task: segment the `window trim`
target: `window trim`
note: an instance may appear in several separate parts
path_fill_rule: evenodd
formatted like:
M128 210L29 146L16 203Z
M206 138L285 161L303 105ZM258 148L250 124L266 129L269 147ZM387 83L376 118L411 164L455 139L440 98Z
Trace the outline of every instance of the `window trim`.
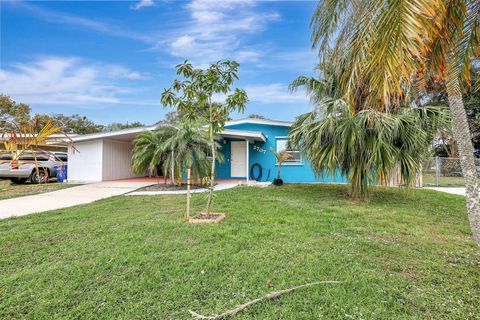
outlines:
M302 166L304 165L303 160L303 156L300 150L292 150L284 149L288 152L294 152L299 154L299 160L293 161L289 161L287 160L282 163L281 166ZM278 141L284 141L288 140L288 136L276 136L275 139L275 151L278 152ZM279 165L277 161L276 161L275 165L277 166Z

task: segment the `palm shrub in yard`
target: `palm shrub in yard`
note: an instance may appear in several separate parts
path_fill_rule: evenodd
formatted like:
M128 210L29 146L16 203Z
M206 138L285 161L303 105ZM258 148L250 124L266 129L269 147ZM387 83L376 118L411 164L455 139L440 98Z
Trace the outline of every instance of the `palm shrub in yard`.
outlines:
M171 150L166 150L164 146L164 141L176 134L177 130L173 127L168 126L162 127L154 131L147 131L142 133L135 138L133 142L132 161L132 168L135 173L140 174L148 173L151 176L155 175L159 167L161 167L163 172L164 178L171 177L170 181L172 184L174 177L172 167L168 167L166 161L169 154L171 154Z
M338 86L336 76L331 69L324 68L324 77L320 79L302 76L293 81L289 88L293 92L302 87L315 105L315 110L299 116L293 125L289 137L289 143L302 150L311 161L313 168L318 175L329 173L334 175L339 169L351 184L350 194L352 197L365 196L370 185L388 180L393 173L398 171L404 183L410 187L415 181L423 160L429 152L429 146L437 132L449 123L448 111L444 108L435 106L427 106L412 108L401 105L391 110L381 110L369 108L363 110L351 105L343 98ZM329 62L324 66L331 66Z
M438 108L426 107L415 109L404 109L394 112L384 112L372 109L362 111L357 114L350 113L345 102L335 101L336 106L331 113L324 115L314 111L300 116L293 125L290 136L291 143L299 147L311 161L315 172L320 175L325 173L334 174L339 169L351 184L350 196L355 197L367 195L369 185L375 184L383 180L388 180L397 168L400 175L407 186L411 186L415 181L423 160L428 151L428 147L431 136L424 126L434 118L441 118L442 110Z
M181 176L189 169L191 169L193 177L197 179L201 179L209 176L211 163L209 158L210 152L210 141L208 133L206 129L195 123L183 122L178 128L175 134L165 140L163 144L165 150L169 150L174 151L167 154L165 162L165 167L173 167L177 168L177 176ZM217 151L217 161L223 162L223 154ZM217 150L220 146L217 139L214 139L214 145Z
M343 99L336 86L335 76L327 72L322 80L303 76L297 78L290 86L291 92L303 87L316 107L314 111L299 116L292 127L289 138L289 143L302 150L311 161L313 168L318 175L329 173L334 175L339 169L351 184L350 194L352 197L365 196L368 191L368 186L389 179L392 174L398 170L402 179L408 187L415 182L423 160L428 153L429 145L437 131L448 123L448 114L445 108L428 106L416 108L398 107L390 111L373 109L356 110Z
M208 176L210 162L208 158L208 154L210 149L210 142L208 138L207 131L197 124L181 123L177 126L168 126L162 127L154 131L145 132L139 135L134 141L134 145L132 157L133 169L135 172L140 174L146 172L152 175L156 173L158 167L161 167L165 178L169 176L171 183L174 183L176 177L180 177L189 169L191 169L194 177L201 178ZM222 154L218 159L223 160Z

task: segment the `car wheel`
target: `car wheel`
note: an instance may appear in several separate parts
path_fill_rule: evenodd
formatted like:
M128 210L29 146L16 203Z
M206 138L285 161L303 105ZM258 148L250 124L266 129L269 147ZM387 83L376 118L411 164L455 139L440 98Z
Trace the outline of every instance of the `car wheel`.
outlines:
M10 181L15 184L23 184L29 179L27 178L11 178Z
M39 168L38 171L38 175L36 170L33 171L31 177L31 182L35 184L40 184L49 182L48 181L48 171L42 168Z

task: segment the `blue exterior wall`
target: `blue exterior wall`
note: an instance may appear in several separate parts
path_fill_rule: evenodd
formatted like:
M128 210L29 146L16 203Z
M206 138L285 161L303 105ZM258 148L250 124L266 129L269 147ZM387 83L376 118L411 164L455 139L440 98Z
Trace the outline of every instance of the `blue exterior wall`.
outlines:
M271 146L276 150L276 137L287 137L289 132L289 127L283 126L276 126L251 123L235 124L225 127L229 129L255 131L263 132L267 138L267 142L257 142L249 144L249 162L248 166L249 170L253 164L258 163L261 165L263 173L261 181L266 181L267 177L268 181L272 181L277 175L278 166L276 164L276 160L275 155L269 150ZM281 178L286 182L309 182L342 183L347 182L340 172L335 175L325 175L316 177L309 161L302 155L302 164L285 164L281 166ZM241 178L231 177L230 172L230 165L231 152L230 143L233 139L226 139L221 143L222 147L221 151L224 155L225 163L217 165L217 178L222 179L239 179Z

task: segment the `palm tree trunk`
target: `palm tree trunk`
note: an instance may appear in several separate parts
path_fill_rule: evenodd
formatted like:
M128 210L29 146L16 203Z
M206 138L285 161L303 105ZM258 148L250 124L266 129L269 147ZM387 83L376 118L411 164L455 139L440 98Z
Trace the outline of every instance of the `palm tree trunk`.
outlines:
M209 135L211 146L212 157L210 179L209 193L207 201L206 214L210 215L211 208L213 196L214 183L215 177L215 169L216 153L216 149L213 131L213 126L212 122L213 120L212 107L210 101L209 103L210 120L209 129Z
M465 181L468 216L473 235L478 245L480 245L480 197L476 166L475 166L472 141L466 114L464 107L458 76L454 69L454 60L452 55L448 55L446 59L449 66L447 77L447 88L448 102L451 113L452 121L452 126L453 136L457 144L463 176Z

